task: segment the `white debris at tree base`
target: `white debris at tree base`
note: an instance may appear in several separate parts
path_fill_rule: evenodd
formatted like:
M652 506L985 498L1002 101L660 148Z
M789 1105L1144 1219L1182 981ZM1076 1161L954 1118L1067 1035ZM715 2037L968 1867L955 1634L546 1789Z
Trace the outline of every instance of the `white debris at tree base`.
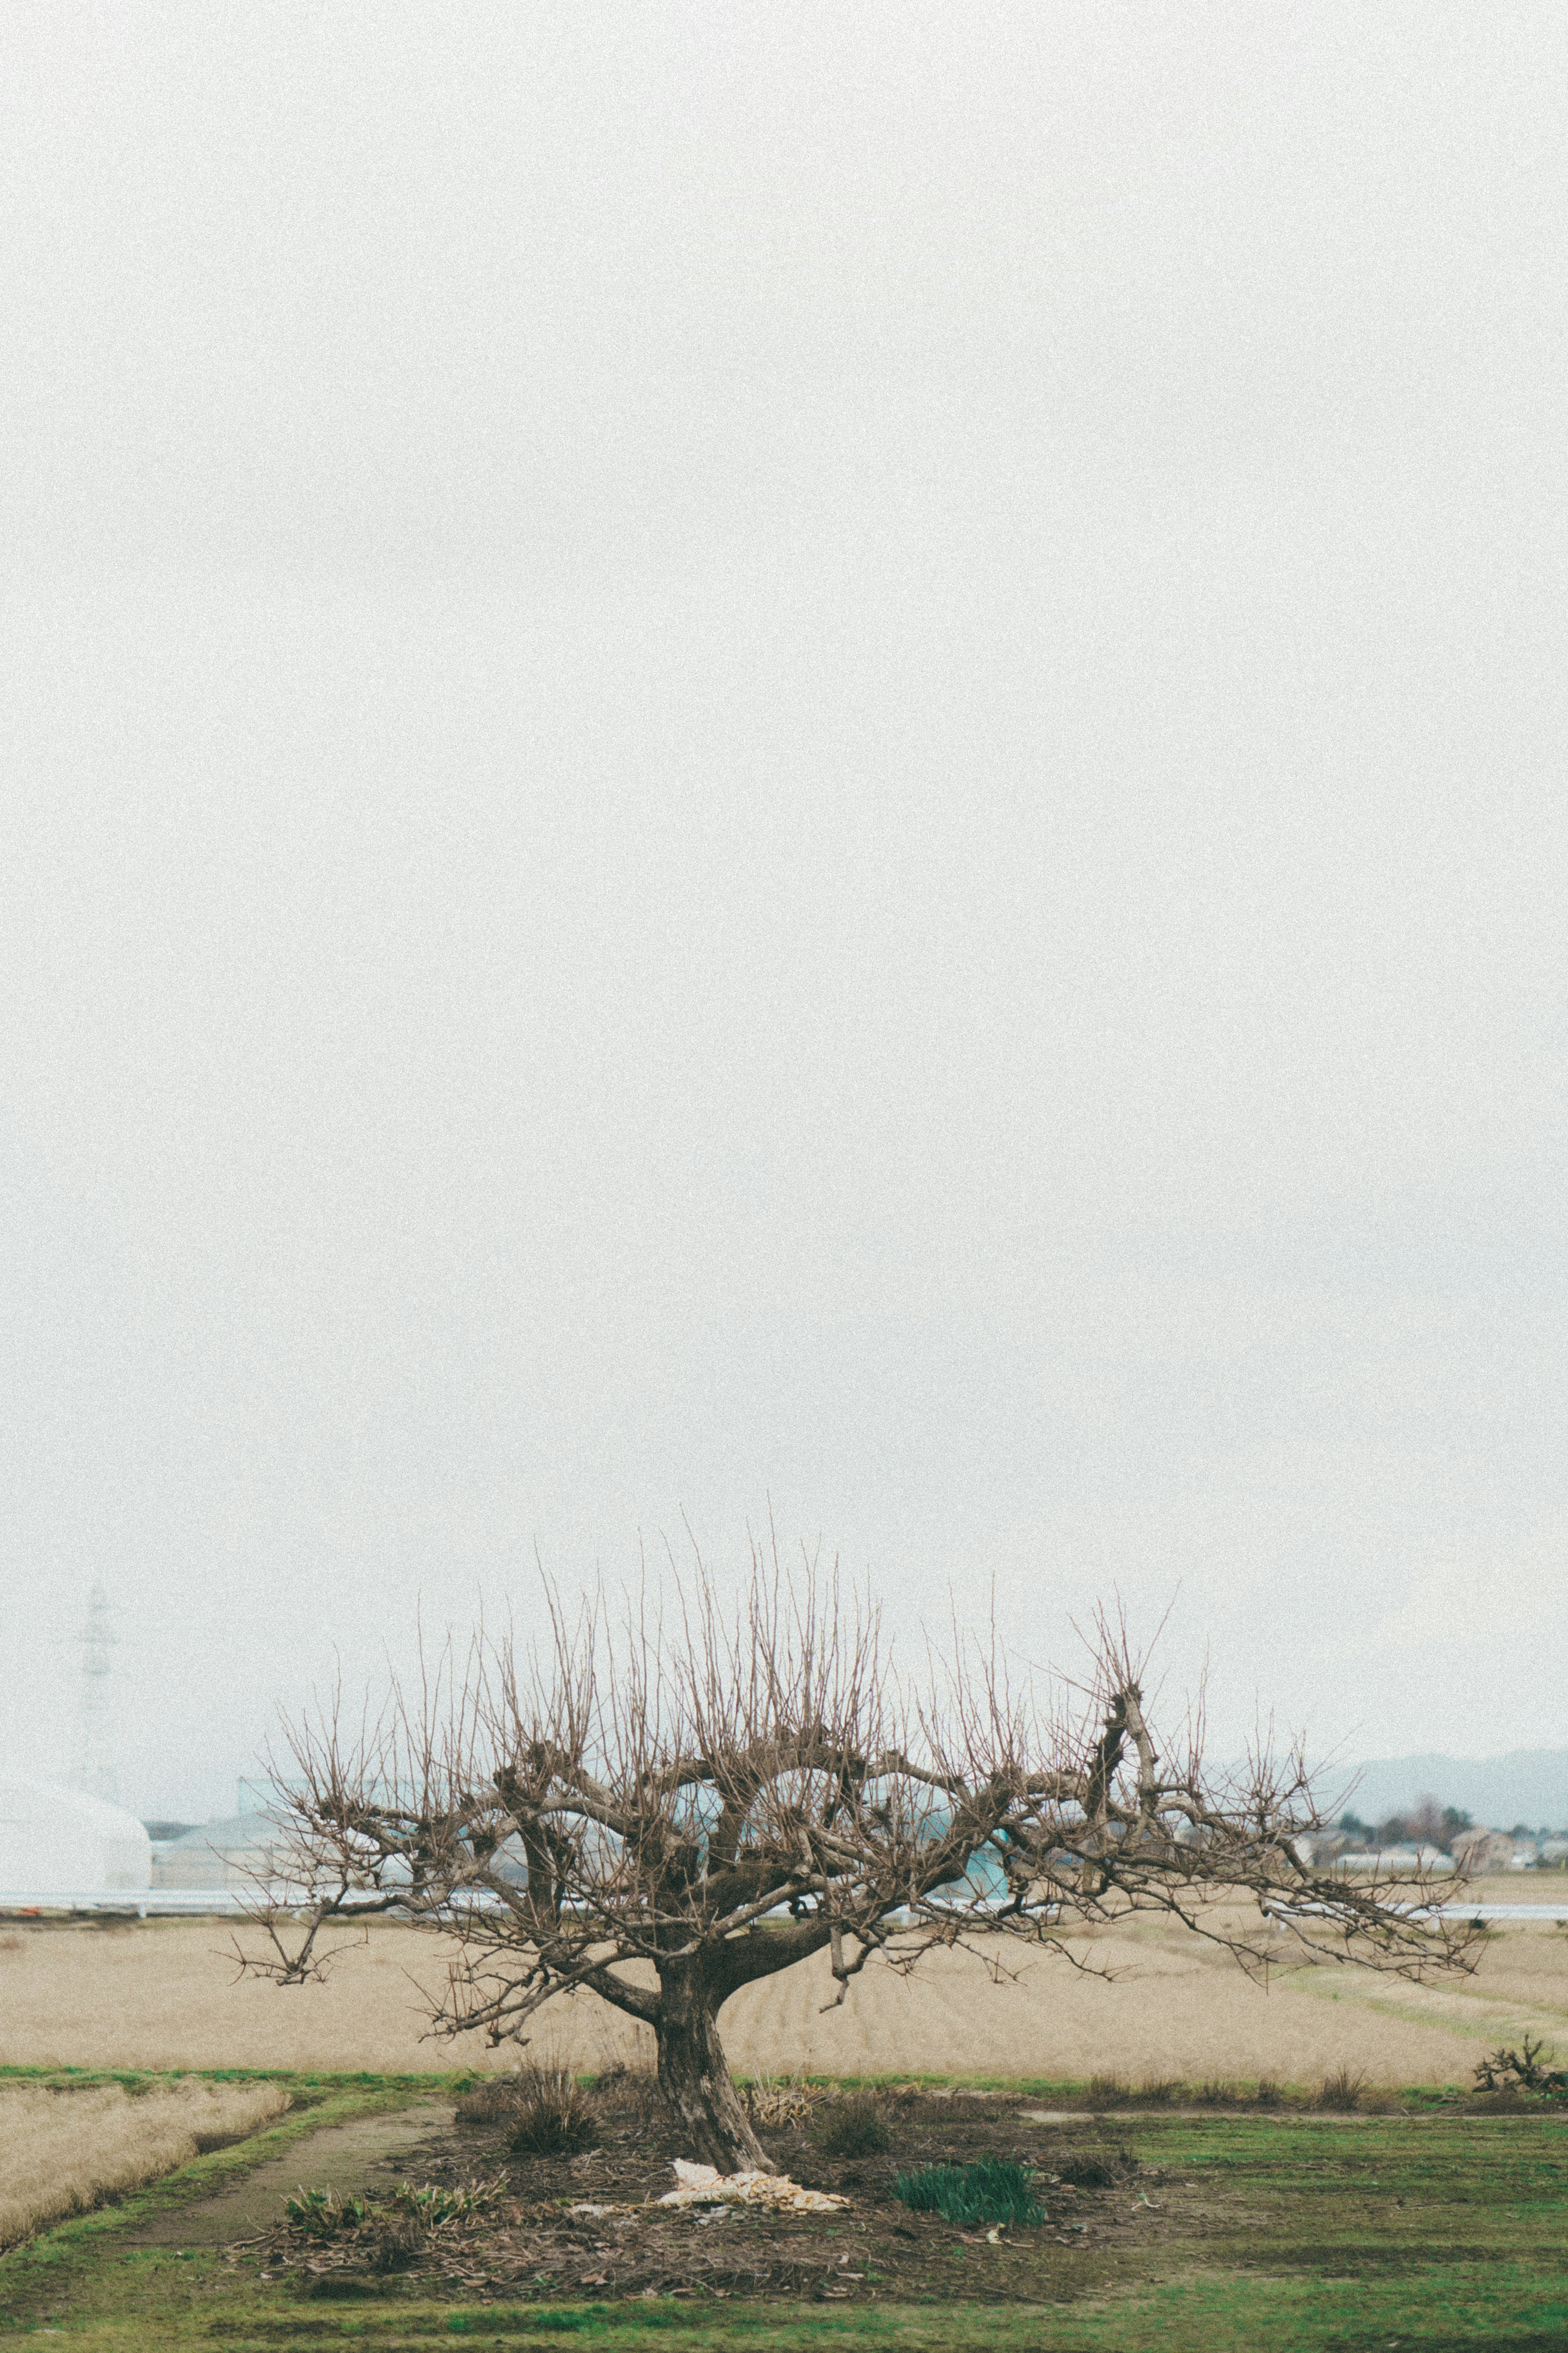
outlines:
M809 2189L795 2183L789 2177L752 2169L722 2176L715 2167L677 2159L673 2167L679 2187L659 2198L658 2205L680 2207L743 2204L797 2212L825 2212L841 2210L850 2202L843 2196Z

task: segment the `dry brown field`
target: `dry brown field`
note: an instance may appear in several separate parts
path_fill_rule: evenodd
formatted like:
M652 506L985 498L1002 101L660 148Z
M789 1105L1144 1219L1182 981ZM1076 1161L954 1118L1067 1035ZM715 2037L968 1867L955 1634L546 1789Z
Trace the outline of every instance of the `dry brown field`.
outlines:
M138 2188L189 2162L203 2150L246 2137L288 2108L288 2094L268 2084L221 2085L190 2083L131 2096L118 2084L62 2091L16 2084L0 2084L0 2249L61 2218L92 2209L108 2193Z
M994 1939L974 1953L933 1951L907 1981L873 1964L835 2010L826 1957L742 1990L725 2009L721 2026L736 2072L839 2075L941 2074L1068 2080L1117 2073L1132 2080L1273 2079L1307 2085L1343 2065L1385 2085L1464 2082L1482 2051L1529 2031L1568 2053L1568 1926L1510 1922L1488 1942L1476 1974L1417 1986L1352 1967L1279 1971L1267 1989L1251 1984L1218 1949L1178 1928L1146 1920L1075 1936L1074 1950L1110 1981ZM0 1936L0 2064L416 2072L513 2063L516 2055L429 2037L420 1988L441 1983L447 1957L437 1939L383 1926L336 1960L326 1983L288 1989L235 1978L226 1923L177 1921L105 1926L31 1924ZM631 2054L642 2031L592 1996L581 1995L541 2017L532 2047L589 2071ZM1484 1891L1505 1901L1526 1901L1537 1890L1512 1878ZM1016 1973L994 1982L987 1961Z

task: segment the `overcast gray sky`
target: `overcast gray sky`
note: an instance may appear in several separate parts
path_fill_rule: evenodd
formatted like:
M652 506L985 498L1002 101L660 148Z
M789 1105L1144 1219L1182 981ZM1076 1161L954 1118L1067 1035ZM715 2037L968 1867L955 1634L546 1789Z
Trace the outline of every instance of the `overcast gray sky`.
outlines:
M689 1519L721 1565L767 1510L872 1577L900 1621L996 1607L1021 1655L1070 1657L1068 1620L1118 1588L1182 1690L1209 1649L1215 1741L1234 1748L1260 1706L1351 1754L1565 1742L1564 544L1568 21L1557 5L14 5L4 19L3 1050L5 1754L68 1769L80 1612L101 1576L121 1617L122 1796L143 1810L223 1810L272 1715L342 1657L352 1680L487 1596L528 1595L532 1543L569 1585Z

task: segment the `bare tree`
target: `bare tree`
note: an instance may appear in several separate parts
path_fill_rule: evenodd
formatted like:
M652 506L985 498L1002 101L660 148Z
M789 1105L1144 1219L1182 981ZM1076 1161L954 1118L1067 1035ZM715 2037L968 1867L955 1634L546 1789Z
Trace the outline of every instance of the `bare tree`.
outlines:
M1062 1939L1068 1926L1151 1909L1173 1915L1258 1972L1281 1957L1353 1958L1406 1974L1467 1963L1468 1931L1436 1916L1426 1878L1348 1880L1310 1869L1299 1840L1321 1826L1299 1755L1279 1767L1264 1754L1223 1786L1205 1778L1198 1723L1165 1755L1145 1722L1140 1670L1120 1629L1100 1625L1095 1674L1044 1716L986 1652L960 1645L913 1690L895 1678L875 1610L842 1598L835 1577L782 1574L775 1554L753 1556L749 1591L730 1613L699 1561L686 1578L678 1625L661 1625L638 1606L614 1630L597 1605L573 1623L547 1587L548 1641L530 1658L480 1637L460 1671L447 1657L414 1697L395 1687L382 1715L348 1728L340 1707L291 1731L284 1769L293 1903L259 1908L266 1944L241 1954L245 1967L290 1985L322 1970L324 1923L381 1912L439 1930L460 1947L434 2026L523 2042L542 2005L586 1988L653 2030L661 2084L696 2153L726 2169L767 2163L732 2082L717 2023L737 1989L827 1951L839 2000L872 1957L907 1971L928 1947L981 1936L994 1967L1005 1936L1077 1957ZM1235 1896L1250 1898L1258 1916L1238 1920Z

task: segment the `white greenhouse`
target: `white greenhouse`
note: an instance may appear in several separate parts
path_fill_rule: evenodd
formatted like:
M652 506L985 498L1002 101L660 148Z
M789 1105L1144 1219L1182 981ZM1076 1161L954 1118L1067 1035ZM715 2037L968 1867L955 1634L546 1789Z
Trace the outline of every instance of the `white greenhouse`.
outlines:
M19 1897L50 1898L147 1889L152 1882L152 1845L142 1823L119 1808L88 1795L51 1784L0 1774L0 1902Z

